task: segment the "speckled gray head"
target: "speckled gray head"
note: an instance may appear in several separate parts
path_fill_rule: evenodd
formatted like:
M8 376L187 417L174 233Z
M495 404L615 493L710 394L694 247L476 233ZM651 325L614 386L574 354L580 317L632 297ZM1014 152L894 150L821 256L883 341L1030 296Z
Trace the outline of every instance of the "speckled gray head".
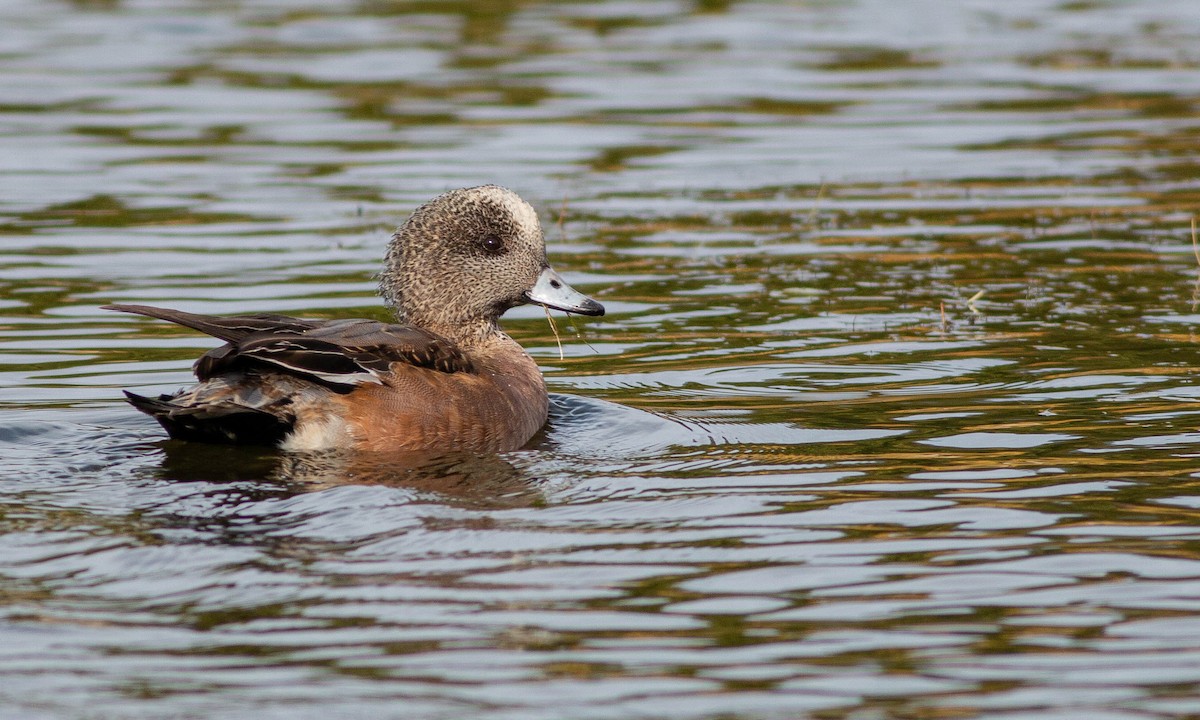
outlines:
M495 184L449 191L418 207L394 235L388 249L380 282L380 294L401 320L456 338L474 337L493 328L498 317L512 307L530 302L578 314L603 315L604 307L571 288L550 267L546 259L543 232L534 209L513 191Z

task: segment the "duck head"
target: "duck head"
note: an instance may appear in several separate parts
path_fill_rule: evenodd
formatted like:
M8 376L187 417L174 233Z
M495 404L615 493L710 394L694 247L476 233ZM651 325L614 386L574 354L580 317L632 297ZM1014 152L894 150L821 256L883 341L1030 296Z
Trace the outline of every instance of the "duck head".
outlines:
M513 191L495 184L449 191L418 207L392 237L380 278L380 294L400 320L462 341L497 331L496 320L510 308L531 302L570 313L594 316L604 315L604 306L570 287L546 260L544 234L534 209Z

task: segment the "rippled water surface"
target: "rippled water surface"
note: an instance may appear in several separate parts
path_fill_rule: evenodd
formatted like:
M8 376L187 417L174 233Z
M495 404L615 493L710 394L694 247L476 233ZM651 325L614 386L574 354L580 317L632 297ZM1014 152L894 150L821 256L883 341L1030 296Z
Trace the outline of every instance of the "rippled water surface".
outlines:
M1090 1L628 2L2 0L0 25L0 716L18 718L706 718L1144 718L1200 715L1200 392L1195 373L1200 272L1189 225L1200 201L1200 9L1193 0ZM167 392L188 382L190 361L213 342L176 327L97 309L109 301L147 302L201 312L383 317L371 280L390 231L414 205L448 188L490 182L512 186L539 209L559 271L610 309L606 318L560 322L565 358L538 311L513 311L504 325L540 362L555 398L551 424L529 449L499 457L329 459L167 442L158 426L123 403L119 389Z

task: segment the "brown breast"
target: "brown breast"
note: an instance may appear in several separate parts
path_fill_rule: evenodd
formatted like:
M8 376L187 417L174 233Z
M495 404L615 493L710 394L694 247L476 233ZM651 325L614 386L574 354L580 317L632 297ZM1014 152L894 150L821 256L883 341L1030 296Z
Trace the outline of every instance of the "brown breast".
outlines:
M475 372L446 373L401 363L394 364L387 385L363 385L335 400L355 439L356 449L380 451L411 450L455 450L500 452L518 449L526 443L547 420L548 400L541 374L536 364L517 343L505 335L470 353Z

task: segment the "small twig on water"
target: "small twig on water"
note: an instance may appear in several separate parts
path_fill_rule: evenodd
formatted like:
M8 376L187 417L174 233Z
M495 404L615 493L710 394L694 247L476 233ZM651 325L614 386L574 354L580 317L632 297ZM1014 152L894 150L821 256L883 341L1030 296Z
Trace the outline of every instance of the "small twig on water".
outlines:
M574 325L573 318L570 314L566 314L568 322L576 336L577 337L584 342L584 344L596 354L600 354L582 334L580 330Z
M805 223L810 232L816 229L816 218L820 209L821 203L826 191L827 185L824 181L822 181L812 207L806 219Z
M975 303L984 295L986 289L981 289L970 298L967 301L968 307L973 314L978 316L983 314L978 309Z
M548 306L543 305L546 317L554 335L559 349L560 360L565 359L562 343L554 321Z

